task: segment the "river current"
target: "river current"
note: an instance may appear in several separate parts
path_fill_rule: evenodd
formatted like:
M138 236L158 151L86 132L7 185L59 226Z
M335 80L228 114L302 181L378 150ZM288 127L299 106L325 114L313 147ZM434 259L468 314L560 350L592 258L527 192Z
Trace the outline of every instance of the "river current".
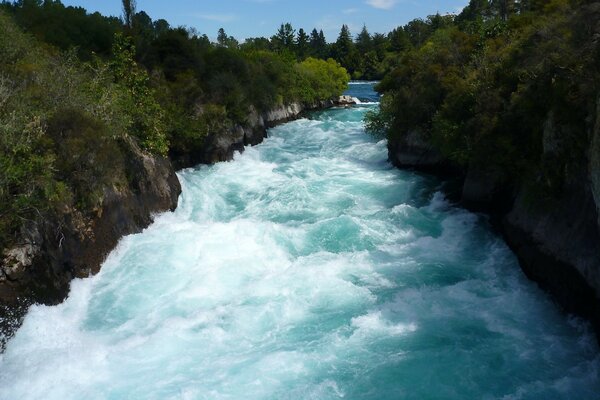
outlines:
M34 306L0 358L0 399L91 400L104 399L600 399L600 362L596 341L583 322L563 314L544 293L524 277L513 254L497 234L493 233L485 217L457 208L444 198L438 179L412 172L394 169L387 161L386 143L365 134L361 121L366 111L377 106L371 83L352 83L348 92L364 103L350 108L326 110L270 130L266 141L235 156L235 161L179 171L183 189L176 212L158 215L154 224L142 233L124 238L95 277L74 281L69 298L58 307Z

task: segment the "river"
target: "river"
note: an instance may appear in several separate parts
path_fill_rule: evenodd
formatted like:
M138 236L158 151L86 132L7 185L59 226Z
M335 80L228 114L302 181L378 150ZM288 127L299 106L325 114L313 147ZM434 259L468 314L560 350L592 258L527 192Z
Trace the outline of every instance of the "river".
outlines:
M524 277L513 254L484 218L456 207L444 198L439 179L416 173L394 169L387 161L386 143L365 134L361 121L366 111L377 106L371 83L353 83L348 93L364 102L351 108L326 110L270 130L266 141L235 156L234 161L180 171L183 190L176 212L159 215L154 224L142 233L124 238L96 277L73 281L70 297L58 307L33 306L0 360L0 399L137 399L599 399L600 391L598 347L586 324L562 313L544 293Z

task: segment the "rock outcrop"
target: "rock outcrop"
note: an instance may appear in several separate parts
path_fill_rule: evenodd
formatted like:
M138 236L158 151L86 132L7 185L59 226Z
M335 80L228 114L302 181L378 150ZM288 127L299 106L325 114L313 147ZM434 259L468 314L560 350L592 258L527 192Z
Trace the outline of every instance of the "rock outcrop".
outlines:
M398 168L413 168L425 171L444 175L456 172L456 167L443 156L430 142L426 134L420 131L409 131L400 137L388 140L388 152L390 161Z
M352 99L350 104L343 96L336 100L328 100L310 104L292 103L280 106L263 113L257 112L254 108L250 108L246 123L242 125L236 125L225 132L216 133L207 137L201 150L190 154L172 156L175 166L179 169L189 167L199 164L211 164L217 162L232 160L236 151L242 152L246 146L260 144L267 135L267 129L298 118L308 111L346 105L355 104Z
M66 209L60 212L40 216L38 220L24 224L21 230L20 243L5 251L0 262L0 349L3 341L19 323L19 319L31 303L56 304L62 301L68 294L71 280L78 277L85 277L97 273L107 254L114 249L121 237L141 231L151 223L155 214L175 209L181 189L180 184L171 164L167 158L151 156L143 152L133 140L127 140L123 146L127 156L125 166L129 183L127 187L106 187L99 207L86 215L75 209Z

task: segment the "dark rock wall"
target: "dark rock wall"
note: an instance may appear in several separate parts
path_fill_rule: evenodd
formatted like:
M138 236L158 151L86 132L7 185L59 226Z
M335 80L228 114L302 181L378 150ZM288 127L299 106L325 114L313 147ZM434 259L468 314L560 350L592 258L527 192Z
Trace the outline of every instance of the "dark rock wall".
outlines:
M156 213L175 209L181 188L170 162L164 158L151 156L141 151L131 139L125 144L127 153L126 167L130 184L126 187L106 187L100 207L85 215L75 209L67 209L59 213L45 216L38 221L23 225L20 244L5 251L0 270L0 302L13 303L22 298L46 304L54 304L63 300L68 293L70 281L76 277L85 277L98 272L105 257L116 245L122 236L138 232L148 226Z

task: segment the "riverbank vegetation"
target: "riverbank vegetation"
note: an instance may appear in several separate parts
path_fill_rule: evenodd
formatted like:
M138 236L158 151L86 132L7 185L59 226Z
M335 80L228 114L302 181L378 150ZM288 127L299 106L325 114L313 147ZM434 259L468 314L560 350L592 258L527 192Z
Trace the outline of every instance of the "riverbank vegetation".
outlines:
M531 181L547 194L560 192L564 182L586 167L588 146L600 85L600 25L600 2L573 0L498 1L471 0L468 6L459 14L417 22L422 27L418 42L414 41L398 50L399 65L388 74L377 88L384 95L380 112L371 114L367 122L372 131L384 131L392 141L416 131L458 167L501 171L507 182ZM414 22L400 29L407 34Z
M289 102L312 103L341 95L349 79L345 69L332 59L307 58L302 60L269 49L233 47L222 38L216 43L190 29L172 27L164 20L153 21L142 11L129 10L129 15L123 19L88 13L81 7L66 7L59 1L22 0L0 3L0 249L17 240L22 224L40 219L47 212L75 208L86 214L97 211L104 187L124 185L129 178L123 162L132 140L144 150L157 156L167 156L170 152L184 153L201 148L207 135L226 134L234 125L245 125L251 110L263 112Z

